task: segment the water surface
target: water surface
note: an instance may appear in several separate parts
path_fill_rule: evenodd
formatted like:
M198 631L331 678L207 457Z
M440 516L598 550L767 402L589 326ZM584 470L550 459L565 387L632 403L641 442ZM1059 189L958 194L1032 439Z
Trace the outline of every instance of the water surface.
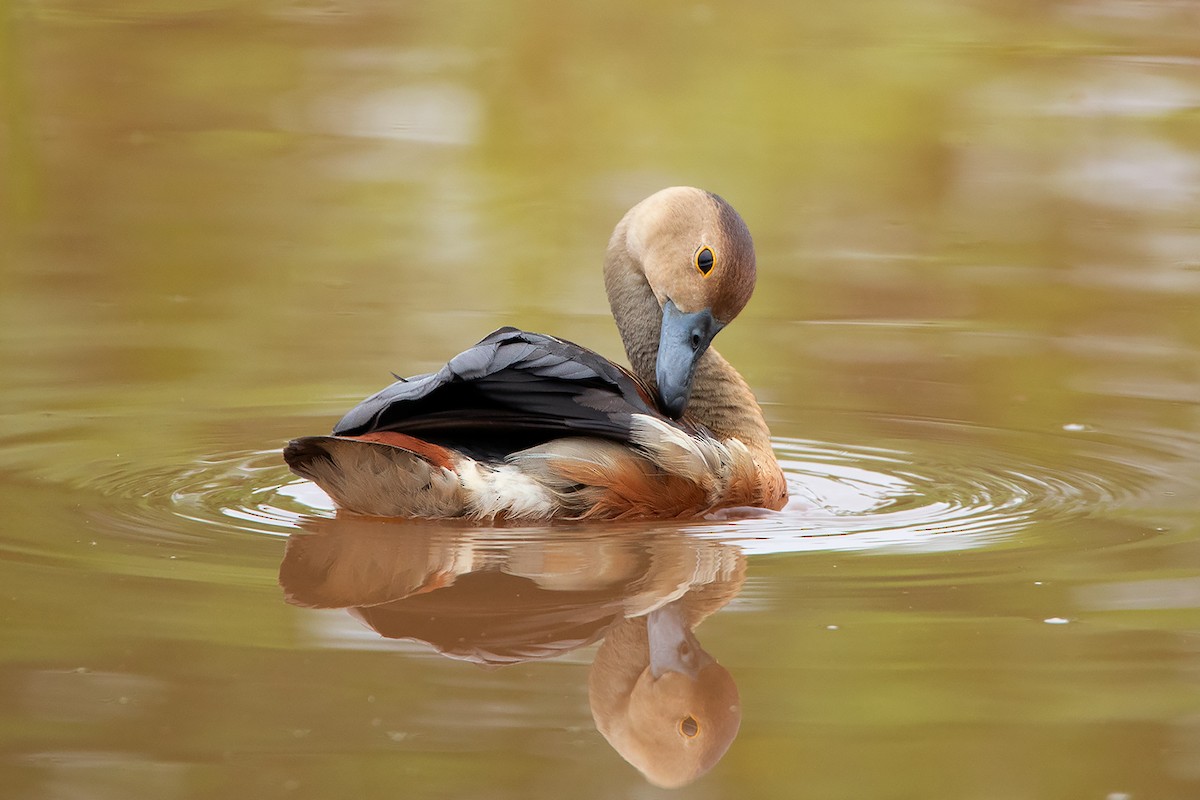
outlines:
M0 11L0 526L0 786L17 798L644 797L1194 799L1200 792L1200 16L1187 2L874 2L851 4L413 4L15 2ZM719 191L746 217L759 249L759 291L715 345L745 374L763 402L794 497L784 512L678 524L490 528L339 521L319 490L289 475L277 453L289 437L325 431L345 409L399 374L425 372L504 323L552 333L619 356L599 274L611 225L641 196L679 182ZM738 716L695 722L738 730L723 759L678 792L616 736L598 679L636 661L651 611L665 609L720 666L734 686Z

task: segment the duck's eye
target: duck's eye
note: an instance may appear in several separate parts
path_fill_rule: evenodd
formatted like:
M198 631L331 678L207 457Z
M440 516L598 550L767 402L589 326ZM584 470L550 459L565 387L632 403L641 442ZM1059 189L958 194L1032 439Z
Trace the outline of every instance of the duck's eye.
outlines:
M695 259L695 266L703 276L707 276L713 269L715 265L715 256L711 248L707 246L703 246L696 252Z
M681 720L679 724L679 732L687 738L694 738L699 732L699 723L690 715Z

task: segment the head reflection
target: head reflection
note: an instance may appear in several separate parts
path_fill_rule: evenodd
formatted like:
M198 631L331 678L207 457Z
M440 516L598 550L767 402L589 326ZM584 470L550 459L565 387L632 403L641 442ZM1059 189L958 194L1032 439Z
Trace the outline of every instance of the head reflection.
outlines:
M424 641L444 655L490 666L554 657L602 639L588 678L589 702L597 728L618 753L656 785L674 788L693 781L716 764L731 744L741 721L740 705L734 680L698 642L693 628L736 596L744 578L745 558L736 546L689 536L671 528L575 529L568 535L524 535L511 529L449 528L443 525L346 517L318 520L289 538L279 578L289 603L307 607L347 609L384 637Z

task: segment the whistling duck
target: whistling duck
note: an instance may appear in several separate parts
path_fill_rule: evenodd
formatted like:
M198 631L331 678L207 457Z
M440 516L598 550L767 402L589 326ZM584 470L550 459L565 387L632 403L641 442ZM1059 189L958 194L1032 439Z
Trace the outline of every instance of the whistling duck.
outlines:
M719 196L687 186L659 191L632 208L617 224L606 251L604 274L609 303L631 364L631 372L580 346L552 336L503 327L452 359L440 371L397 381L349 410L330 435L295 438L283 452L293 472L317 483L342 509L374 516L499 519L696 517L721 508L752 506L780 510L787 500L787 487L761 410L743 377L708 344L748 302L755 284L755 256L750 233L738 213Z

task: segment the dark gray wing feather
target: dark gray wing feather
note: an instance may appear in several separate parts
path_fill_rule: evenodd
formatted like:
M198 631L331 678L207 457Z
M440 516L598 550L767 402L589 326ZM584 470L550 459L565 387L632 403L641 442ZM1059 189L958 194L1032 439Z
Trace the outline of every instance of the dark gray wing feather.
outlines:
M359 403L335 426L334 435L359 435L376 431L396 431L418 435L425 440L455 444L469 441L486 447L488 434L519 447L566 435L588 434L628 442L632 413L648 414L666 420L656 408L651 394L631 374L594 352L559 338L502 327L453 359L439 371L398 381Z

